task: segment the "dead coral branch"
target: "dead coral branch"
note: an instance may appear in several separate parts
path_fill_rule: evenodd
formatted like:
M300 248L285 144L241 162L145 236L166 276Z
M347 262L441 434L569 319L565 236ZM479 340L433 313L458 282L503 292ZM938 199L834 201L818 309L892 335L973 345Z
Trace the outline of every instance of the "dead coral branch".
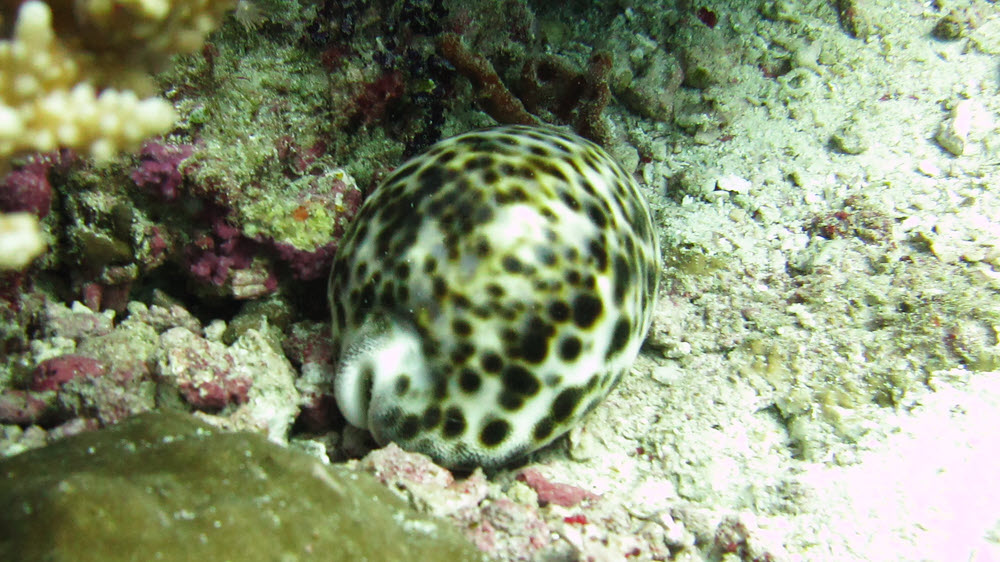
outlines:
M484 57L469 50L460 37L453 33L444 33L439 42L439 48L443 57L449 61L461 74L471 81L479 96L484 110L499 123L508 124L537 125L540 121L527 111L521 101L505 86L491 63Z

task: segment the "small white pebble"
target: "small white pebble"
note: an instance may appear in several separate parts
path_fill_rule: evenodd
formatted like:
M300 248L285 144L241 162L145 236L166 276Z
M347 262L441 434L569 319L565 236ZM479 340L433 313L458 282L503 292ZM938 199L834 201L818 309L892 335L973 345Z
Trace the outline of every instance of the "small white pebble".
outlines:
M924 175L931 178L941 176L941 169L929 159L923 159L918 162L917 166L917 170Z
M651 373L653 380L658 383L668 386L675 384L680 381L684 374L680 366L676 362L670 361L667 363L654 367Z
M728 174L717 179L717 187L722 190L730 192L743 194L748 193L753 184L749 181L734 174Z

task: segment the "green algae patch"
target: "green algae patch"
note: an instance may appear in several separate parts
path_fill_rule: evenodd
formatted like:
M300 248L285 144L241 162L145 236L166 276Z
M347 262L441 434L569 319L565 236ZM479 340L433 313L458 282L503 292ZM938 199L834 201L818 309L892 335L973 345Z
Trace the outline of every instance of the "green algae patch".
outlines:
M325 465L303 453L278 446L253 433L226 433L184 413L144 413L105 430L83 434L0 461L0 559L21 561L236 560L481 560L481 555L449 524L416 513L368 475Z

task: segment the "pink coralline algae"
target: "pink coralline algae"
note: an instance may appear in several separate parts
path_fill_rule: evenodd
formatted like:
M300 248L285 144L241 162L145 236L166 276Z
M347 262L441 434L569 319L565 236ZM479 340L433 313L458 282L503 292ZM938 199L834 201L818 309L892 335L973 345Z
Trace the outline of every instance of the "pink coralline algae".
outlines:
M27 278L25 272L21 271L14 272L0 272L0 316L6 320L8 315L18 312L22 309L22 304L21 300L26 291L25 290Z
M297 422L306 431L321 432L338 423L343 423L341 415L333 396L332 383L332 342L329 336L329 325L324 323L305 321L291 325L282 343L283 352L292 364L299 368L300 376L295 383L302 398Z
M186 144L172 145L153 141L145 144L140 154L140 165L132 172L131 177L137 186L148 189L159 195L165 201L175 201L179 195L178 189L185 178L181 165L182 161L193 155L194 147Z
M242 404L246 402L252 383L249 379L240 377L219 377L218 379L206 381L192 379L183 381L179 381L178 388L187 403L201 410L212 411L222 410L226 406L232 404Z
M147 231L146 236L148 243L150 266L156 265L160 265L165 258L166 253L170 246L166 240L162 229L158 226L150 226Z
M249 269L260 250L258 243L243 236L238 229L219 219L214 222L211 233L197 238L187 249L187 268L196 280L218 286L231 282L234 272ZM277 288L277 280L270 275L263 283L263 290L272 291Z
M33 157L24 165L15 169L7 174L0 185L0 211L7 212L30 212L41 218L47 216L50 210L52 198L52 188L47 177L52 164L46 159L39 157Z
M108 354L105 362L84 355L67 354L42 361L36 368L26 391L9 391L0 398L0 419L13 423L50 424L85 418L88 424L104 425L114 423L137 413L149 410L154 406L153 388L143 382L147 380L147 364L141 360L130 361L119 358L121 342L115 342L115 337L100 337ZM97 347L92 340L83 345Z
M45 337L58 337L70 339L78 342L90 337L101 336L110 333L113 328L113 314L95 312L86 307L75 305L71 308L63 304L50 302L46 305L42 319L42 332Z
M598 495L573 485L552 482L539 471L532 468L527 468L518 473L517 480L522 481L535 491L541 505L553 504L565 507L572 507L584 500L594 500L599 499Z
M415 485L433 486L439 494L444 489L453 485L455 481L450 471L434 463L424 455L405 451L393 443L383 448L370 452L361 462L361 467L372 473L374 477L385 485L399 489Z
M285 354L295 365L302 365L311 363L324 364L331 364L333 352L332 342L329 336L329 325L325 323L305 321L292 324L282 343L282 347Z
M57 390L64 384L78 377L98 377L105 374L106 368L100 361L89 357L73 354L68 354L46 360L39 364L35 370L29 388L33 391Z
M201 338L185 328L173 328L162 334L160 344L166 351L160 362L160 377L162 381L176 388L183 400L198 410L216 412L229 406L243 404L248 401L248 394L253 384L251 377L239 371L233 356L224 345Z
M367 125L379 120L385 116L391 106L404 94L406 85L401 72L396 69L385 73L373 81L365 85L364 89L354 102L359 112L354 116L355 120Z
M354 466L366 471L422 512L450 520L457 524L478 549L489 554L496 559L509 560L534 559L535 555L550 545L554 531L543 519L536 506L525 505L491 493L489 483L481 470L477 470L464 479L458 480L446 469L435 464L425 455L404 451L394 444L371 452Z
M275 242L274 247L279 257L290 269L295 279L306 281L318 279L326 275L329 270L338 245L332 242L312 251L300 250L289 244L279 242Z
M505 497L495 497L481 505L479 519L467 520L463 526L467 531L467 535L480 550L493 554L496 558L504 560L532 560L536 558L535 554L549 546L555 533L538 511Z
M125 311L129 300L132 282L125 282L120 284L96 282L90 282L83 285L81 295L83 303L90 309L99 311L112 310L120 313ZM106 269L113 271L121 267L110 267Z
M309 173L319 173L312 169L314 163L328 151L326 141L318 140L308 147L302 148L290 134L277 138L276 145L277 160L287 166L287 173L291 178Z
M39 393L17 390L10 390L0 394L0 422L5 423L26 425L38 423L45 415L51 406L51 402L54 397L54 393Z

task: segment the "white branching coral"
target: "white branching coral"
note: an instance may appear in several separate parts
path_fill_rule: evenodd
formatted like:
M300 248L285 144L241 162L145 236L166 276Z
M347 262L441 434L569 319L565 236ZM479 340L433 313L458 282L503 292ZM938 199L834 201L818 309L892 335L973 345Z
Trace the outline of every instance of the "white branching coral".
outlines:
M148 73L162 66L171 54L199 49L208 33L214 29L234 0L49 0L30 0L21 4L10 40L0 40L0 169L11 155L65 147L79 150L103 161L119 151L136 148L143 139L167 131L177 117L171 103L156 97L139 98L154 91Z
M36 216L30 213L12 213L8 214L0 213L0 272L7 270L16 270L24 268L35 258L43 253L47 246L45 239Z

